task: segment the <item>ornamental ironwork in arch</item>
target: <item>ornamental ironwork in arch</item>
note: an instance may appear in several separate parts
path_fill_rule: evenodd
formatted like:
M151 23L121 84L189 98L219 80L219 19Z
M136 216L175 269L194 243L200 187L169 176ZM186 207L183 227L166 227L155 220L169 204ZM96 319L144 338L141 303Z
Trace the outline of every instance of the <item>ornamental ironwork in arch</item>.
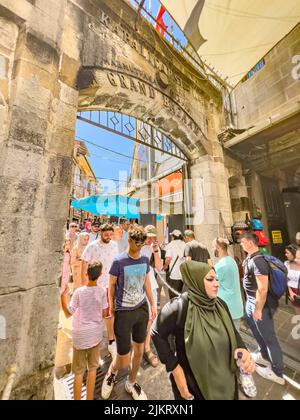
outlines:
M121 113L110 111L104 111L101 110L97 111L83 111L78 113L77 118L78 120L120 135L131 140L149 147L171 156L172 156L187 162L188 158L178 146L167 136L159 130L148 124L133 117Z

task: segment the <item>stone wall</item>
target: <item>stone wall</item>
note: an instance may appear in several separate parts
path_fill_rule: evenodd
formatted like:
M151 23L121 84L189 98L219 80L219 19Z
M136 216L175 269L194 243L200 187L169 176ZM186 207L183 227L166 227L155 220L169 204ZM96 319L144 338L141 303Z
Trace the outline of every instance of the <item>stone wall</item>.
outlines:
M172 138L190 158L195 158L200 155L213 154L213 148L208 127L212 118L223 113L221 95L209 82L197 75L191 65L178 54L170 49L150 24L137 20L136 11L125 2L120 18L120 0L113 0L109 2L98 0L91 3L89 8L85 10L88 14L83 21L83 32L84 42L82 54L82 68L79 75L78 83L80 90L79 110L107 109L131 115L158 128Z
M246 219L246 215L250 213L249 190L249 186L247 186L243 171L242 163L241 163L227 155L226 154L225 159L226 173L227 171L226 177L228 180L230 193L233 222L241 221Z
M52 398L52 375L54 360L59 303L57 283L62 263L62 246L69 199L72 159L78 92L59 78L61 66L62 37L67 1L13 1L2 0L0 7L0 98L0 194L1 198L0 215L0 234L1 238L0 255L0 315L6 319L6 340L0 340L0 394L5 384L9 367L16 363L18 367L16 380L12 398L21 399L39 398L44 399Z
M265 57L265 66L252 77L244 82L240 82L238 86L234 89L234 93L236 100L237 108L238 128L245 129L255 125L259 122L266 120L271 117L288 110L290 106L300 99L300 24L298 24L294 30L289 34L273 49Z

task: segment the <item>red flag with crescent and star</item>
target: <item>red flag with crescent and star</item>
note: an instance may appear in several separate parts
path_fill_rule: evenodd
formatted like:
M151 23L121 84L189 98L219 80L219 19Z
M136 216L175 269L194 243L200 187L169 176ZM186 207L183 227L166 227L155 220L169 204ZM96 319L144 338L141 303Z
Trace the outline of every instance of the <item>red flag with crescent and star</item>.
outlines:
M163 6L161 6L158 13L156 20L157 24L156 25L156 30L163 36L164 36L166 31L168 28L164 21L164 15L166 11L165 7Z

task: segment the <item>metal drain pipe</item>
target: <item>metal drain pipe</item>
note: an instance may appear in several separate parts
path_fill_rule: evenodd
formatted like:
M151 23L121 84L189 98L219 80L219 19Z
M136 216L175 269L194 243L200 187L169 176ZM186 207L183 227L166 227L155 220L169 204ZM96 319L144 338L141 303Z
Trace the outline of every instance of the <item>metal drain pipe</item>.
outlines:
M10 397L15 379L17 374L17 366L16 364L11 366L8 372L9 376L7 382L7 383L3 392L1 400L3 401L7 401L11 398Z

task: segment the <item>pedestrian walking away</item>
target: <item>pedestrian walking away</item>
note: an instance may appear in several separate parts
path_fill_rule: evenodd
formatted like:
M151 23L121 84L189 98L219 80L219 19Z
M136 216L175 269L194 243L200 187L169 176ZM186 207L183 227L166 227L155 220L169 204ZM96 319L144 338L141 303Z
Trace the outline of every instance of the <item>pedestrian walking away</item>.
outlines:
M164 269L167 273L167 282L170 287L169 292L170 300L177 296L172 290L173 289L180 294L183 290L183 285L182 276L180 270L181 265L185 260L184 256L186 243L183 240L183 235L179 230L175 230L170 234L172 239L166 248L166 258L165 262Z

